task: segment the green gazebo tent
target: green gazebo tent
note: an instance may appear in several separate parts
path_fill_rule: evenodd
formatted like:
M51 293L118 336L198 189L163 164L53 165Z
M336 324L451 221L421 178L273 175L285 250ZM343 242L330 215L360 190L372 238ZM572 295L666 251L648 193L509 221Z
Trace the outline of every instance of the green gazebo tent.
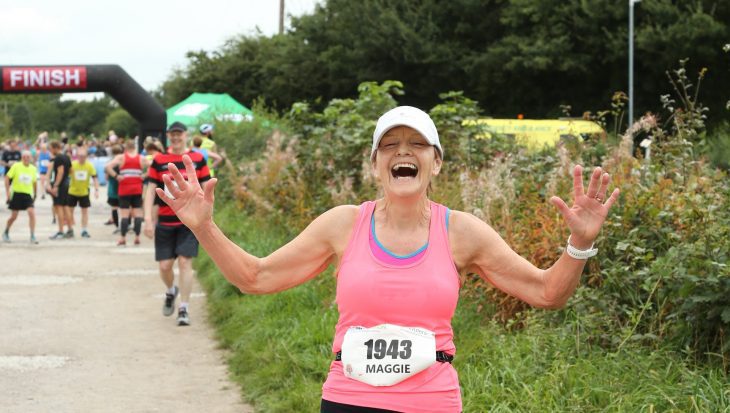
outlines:
M253 117L253 112L226 93L221 94L205 93L194 93L187 98L173 106L167 109L167 126L178 120L191 129L197 129L198 126L204 123L212 123L216 121L231 121L235 122L250 121Z

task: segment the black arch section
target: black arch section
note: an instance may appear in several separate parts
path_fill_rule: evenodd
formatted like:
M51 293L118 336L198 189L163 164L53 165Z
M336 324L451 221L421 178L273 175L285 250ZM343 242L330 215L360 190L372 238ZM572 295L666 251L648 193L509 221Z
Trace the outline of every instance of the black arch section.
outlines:
M118 102L139 124L140 132L140 145L146 136L158 137L167 147L165 130L167 118L165 109L124 70L118 65L36 65L32 66L0 66L2 74L2 87L0 93L24 94L33 93L105 92Z

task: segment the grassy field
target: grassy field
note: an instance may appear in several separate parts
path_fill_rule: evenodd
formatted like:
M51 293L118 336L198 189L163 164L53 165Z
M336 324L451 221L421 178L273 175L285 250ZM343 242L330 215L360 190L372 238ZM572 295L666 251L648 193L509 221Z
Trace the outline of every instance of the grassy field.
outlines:
M571 327L550 325L539 313L529 319L524 329L510 331L487 320L486 307L473 294L463 294L453 322L457 352L455 367L459 372L465 412L730 412L730 386L721 366L695 365L682 355L662 349L629 345L616 352L592 345ZM243 296L223 278L204 252L196 263L199 277L208 294L210 315L222 347L230 350L229 366L235 380L240 383L244 397L260 412L318 412L321 389L332 356L330 348L337 316L334 300L335 283L330 270L311 282L280 294L267 296ZM288 236L285 231L247 217L231 207L224 207L216 211L216 221L232 239L248 251L259 256L265 255L284 243Z

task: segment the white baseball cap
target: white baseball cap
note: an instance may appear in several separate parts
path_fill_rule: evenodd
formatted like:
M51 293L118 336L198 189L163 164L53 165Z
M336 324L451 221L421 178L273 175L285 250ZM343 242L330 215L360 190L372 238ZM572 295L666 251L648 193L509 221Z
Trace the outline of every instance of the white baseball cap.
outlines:
M440 143L438 133L435 124L427 113L417 108L409 106L400 106L388 111L379 118L373 136L373 142L371 154L371 161L373 160L380 141L385 133L391 129L398 126L407 126L419 132L427 141L430 145L435 146L443 159L443 150Z

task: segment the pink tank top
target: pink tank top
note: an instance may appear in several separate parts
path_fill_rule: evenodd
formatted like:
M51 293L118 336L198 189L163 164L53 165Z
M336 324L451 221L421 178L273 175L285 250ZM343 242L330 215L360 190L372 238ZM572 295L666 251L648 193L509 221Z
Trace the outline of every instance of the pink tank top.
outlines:
M451 321L457 304L460 284L458 273L453 261L445 223L447 207L430 202L431 214L428 245L424 253L420 254L417 261L399 265L379 259L372 251L370 244L370 220L376 204L370 201L361 204L351 239L344 253L337 276L336 300L339 312L332 349L334 353L340 351L344 335L350 326L372 327L384 323L425 328L435 333L437 350L455 354ZM437 362L425 370L393 386L376 387L345 377L341 362L333 361L326 381L323 386L323 399L340 403L406 412L460 412L462 407L457 373L450 363Z

